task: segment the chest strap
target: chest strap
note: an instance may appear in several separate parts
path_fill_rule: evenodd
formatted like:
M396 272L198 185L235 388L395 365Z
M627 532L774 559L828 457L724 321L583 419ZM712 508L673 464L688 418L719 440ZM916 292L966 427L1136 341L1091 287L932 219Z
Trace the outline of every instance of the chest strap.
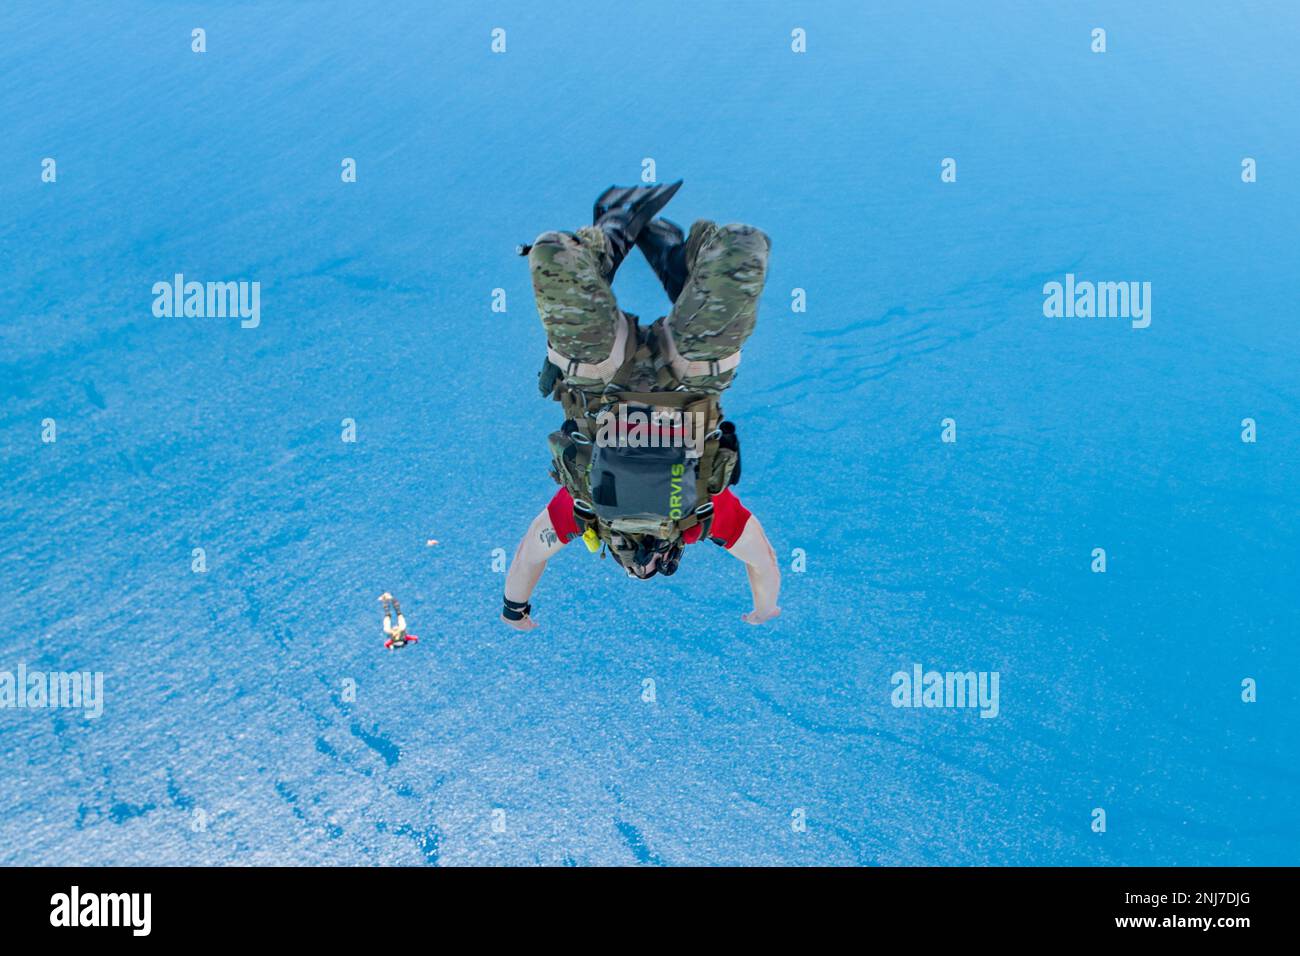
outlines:
M668 364L679 381L690 377L717 376L735 369L741 362L741 353L739 349L723 359L689 361L679 353L673 340L669 317L665 317L658 324L660 349Z
M559 367L566 377L574 377L599 380L606 383L610 382L628 358L627 350L631 324L625 315L620 314L614 342L609 356L599 363L582 363L559 352L548 341L547 354L550 362Z

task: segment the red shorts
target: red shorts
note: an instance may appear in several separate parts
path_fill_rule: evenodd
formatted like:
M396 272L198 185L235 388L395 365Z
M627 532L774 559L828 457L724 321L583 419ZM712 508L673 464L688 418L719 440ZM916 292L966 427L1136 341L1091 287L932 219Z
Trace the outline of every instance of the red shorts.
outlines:
M743 532L751 513L727 488L713 497L714 515L710 529L710 537L720 539L726 548L731 548ZM547 509L552 526L562 542L566 543L579 534L573 512L573 502L568 490L561 487L548 504ZM688 544L698 542L702 526L696 525L683 532L683 541Z

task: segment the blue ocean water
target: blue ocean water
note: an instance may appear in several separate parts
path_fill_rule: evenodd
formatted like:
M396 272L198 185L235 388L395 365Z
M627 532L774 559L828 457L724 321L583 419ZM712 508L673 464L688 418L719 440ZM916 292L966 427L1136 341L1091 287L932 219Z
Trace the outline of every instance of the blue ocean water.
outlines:
M0 864L1294 864L1300 861L1297 360L1297 8L1294 4L620 3L15 3L0 8L0 455L0 669L103 672L103 711L0 709ZM504 577L493 568L552 492L545 440L559 414L534 388L544 342L517 242L584 222L599 189L638 180L648 157L659 180L686 179L669 216L752 222L772 235L773 257L758 327L725 405L745 443L740 497L762 519L784 568L783 616L753 629L742 566L712 546L692 547L676 577L636 583L578 547L557 556L533 598L541 629L521 636L496 621ZM154 316L151 286L174 276L261 282L261 322ZM913 668L999 673L999 713L893 707L891 675ZM1079 280L1151 282L1151 326L1116 318L1045 318L1043 284ZM629 260L615 286L625 308L652 319L667 303L644 262ZM421 643L399 654L383 651L376 595L396 592ZM1242 158L1257 160L1258 182L1242 182ZM357 182L341 182L342 158L356 159Z

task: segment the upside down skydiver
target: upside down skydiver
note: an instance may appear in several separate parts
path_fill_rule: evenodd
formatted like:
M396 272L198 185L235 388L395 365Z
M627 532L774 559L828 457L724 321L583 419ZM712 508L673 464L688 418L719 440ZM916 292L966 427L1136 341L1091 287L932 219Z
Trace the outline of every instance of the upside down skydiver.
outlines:
M762 525L729 489L740 479L740 452L734 424L724 419L718 400L733 380L744 343L753 331L770 248L769 238L754 226L698 220L687 233L668 220L655 218L680 187L681 183L608 189L596 201L592 225L572 232L546 232L520 251L528 255L537 307L547 336L547 359L538 380L542 393L561 403L566 421L550 438L553 477L561 487L522 537L507 574L502 620L521 632L536 627L529 599L550 557L577 537L593 552L604 548L633 579L675 574L686 546L707 538L744 562L755 606L742 619L758 625L779 615L780 572ZM634 245L641 250L673 303L670 313L647 327L619 308L611 287L615 272Z

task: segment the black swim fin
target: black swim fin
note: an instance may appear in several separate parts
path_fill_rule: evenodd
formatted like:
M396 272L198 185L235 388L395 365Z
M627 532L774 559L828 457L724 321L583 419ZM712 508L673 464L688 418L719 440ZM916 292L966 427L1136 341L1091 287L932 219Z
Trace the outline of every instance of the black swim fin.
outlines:
M642 231L668 203L682 185L682 180L673 183L628 187L611 186L596 199L593 211L593 224L604 232L608 241L612 265L605 279L612 281L614 273L634 244Z
M682 229L667 219L654 219L643 228L636 238L636 245L642 252L674 304L680 295L687 277L686 254L686 238Z

